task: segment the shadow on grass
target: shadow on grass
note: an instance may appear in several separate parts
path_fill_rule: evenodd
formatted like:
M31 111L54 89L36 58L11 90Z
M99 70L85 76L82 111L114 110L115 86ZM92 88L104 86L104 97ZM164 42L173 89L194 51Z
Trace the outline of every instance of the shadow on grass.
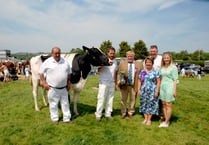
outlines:
M79 114L79 116L77 116L73 113L74 103L71 103L70 106L71 113L72 115L72 119L76 119L77 117L86 115L87 114L94 114L96 110L96 107L95 106L91 106L86 104L79 103L78 102L77 107Z
M79 103L77 104L79 115L80 116L76 116L73 112L73 105L75 104L71 103L70 108L72 116L72 119L76 119L77 117L86 115L87 114L95 114L96 110L96 106L93 106L85 104ZM113 108L112 116L114 117L115 116L121 115L121 110L119 109L115 109ZM103 115L105 111L105 107L103 110Z
M76 116L73 112L73 108L74 104L72 102L70 105L71 115L72 113L72 118L74 121L77 117L81 116L85 116L87 114L95 114L96 108L96 106L86 105L88 104L78 103L77 105L78 109L77 107L79 114L79 116ZM113 117L116 116L121 116L121 109L113 109L112 115ZM143 113L141 113L140 114L139 109L137 106L135 109L135 112L133 116L137 115L141 115L142 119L144 117ZM170 121L173 122L177 122L178 118L178 117L172 114ZM159 121L160 119L161 118L157 115L153 115L152 120L153 121ZM103 115L105 111L105 110L104 108L103 111ZM60 104L59 107L61 110ZM45 108L45 106L42 107Z

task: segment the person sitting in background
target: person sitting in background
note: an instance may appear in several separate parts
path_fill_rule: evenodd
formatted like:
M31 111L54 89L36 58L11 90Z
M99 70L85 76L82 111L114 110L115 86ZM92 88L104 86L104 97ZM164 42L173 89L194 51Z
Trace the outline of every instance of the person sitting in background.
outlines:
M17 80L18 79L17 74L17 72L14 66L14 64L11 64L10 69L10 78L14 80Z
M140 103L139 112L141 112L144 114L144 118L145 118L142 124L151 125L151 119L153 114L158 115L158 96L160 84L160 76L159 72L154 69L153 68L154 59L150 56L145 59L145 63L146 69L144 69L140 72L138 82L138 94L140 97Z
M7 67L4 62L2 66L1 67L1 71L2 69L4 74L4 78L3 82L10 81L9 75L10 75Z

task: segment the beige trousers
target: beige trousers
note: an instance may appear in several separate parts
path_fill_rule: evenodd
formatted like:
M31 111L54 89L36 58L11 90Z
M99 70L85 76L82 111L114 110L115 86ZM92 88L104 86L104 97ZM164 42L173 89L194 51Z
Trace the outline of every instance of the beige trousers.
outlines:
M130 101L128 110L128 114L132 115L135 111L136 94L136 93L133 87L132 86L128 86L122 89L120 89L121 101L121 112L122 114L126 114L127 110L126 103L127 105L127 99L129 95Z

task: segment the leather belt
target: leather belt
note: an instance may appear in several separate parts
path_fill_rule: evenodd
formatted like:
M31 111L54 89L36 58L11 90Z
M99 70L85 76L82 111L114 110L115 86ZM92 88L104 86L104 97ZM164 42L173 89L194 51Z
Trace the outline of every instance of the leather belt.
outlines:
M62 89L66 88L66 86L62 87L57 87L49 86L52 88L58 89Z

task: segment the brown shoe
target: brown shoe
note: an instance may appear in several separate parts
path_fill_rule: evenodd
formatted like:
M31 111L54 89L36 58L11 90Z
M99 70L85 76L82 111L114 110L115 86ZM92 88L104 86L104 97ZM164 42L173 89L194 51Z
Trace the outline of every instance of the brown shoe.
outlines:
M54 124L57 125L60 123L57 121L53 121Z
M132 114L128 114L128 116L131 120L133 118Z
M110 116L105 117L110 120L113 120L113 118L114 117Z
M96 117L96 121L100 122L101 121L101 117Z
M67 121L63 123L69 124L73 124L73 122L71 121Z
M123 120L126 116L126 114L123 114L121 117Z

